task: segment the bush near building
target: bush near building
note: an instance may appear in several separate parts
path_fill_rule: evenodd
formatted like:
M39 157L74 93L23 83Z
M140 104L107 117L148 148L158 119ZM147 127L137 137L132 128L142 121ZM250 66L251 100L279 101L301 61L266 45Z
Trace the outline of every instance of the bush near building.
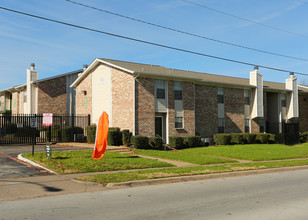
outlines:
M229 134L214 134L214 141L216 145L222 145L249 144L253 144L257 143L264 144L270 143L268 144L273 144L278 142L280 137L274 134L260 133L255 134L251 133L233 133Z
M299 135L300 139L300 142L303 143L307 142L308 140L308 131L307 131L300 133L300 137Z

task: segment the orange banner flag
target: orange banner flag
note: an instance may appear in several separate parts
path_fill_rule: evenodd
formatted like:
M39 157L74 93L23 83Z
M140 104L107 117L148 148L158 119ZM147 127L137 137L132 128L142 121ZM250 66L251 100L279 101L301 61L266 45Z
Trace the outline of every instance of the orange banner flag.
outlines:
M104 111L99 118L98 123L96 130L96 136L94 149L92 157L94 159L100 159L104 156L107 146L108 135L109 127L109 121L108 114Z

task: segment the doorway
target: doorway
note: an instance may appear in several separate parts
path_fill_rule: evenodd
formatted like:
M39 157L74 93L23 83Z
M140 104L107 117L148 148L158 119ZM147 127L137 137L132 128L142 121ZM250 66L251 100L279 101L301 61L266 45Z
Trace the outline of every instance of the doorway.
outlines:
M155 136L159 136L163 138L163 140L166 140L166 117L163 115L156 115L155 118Z

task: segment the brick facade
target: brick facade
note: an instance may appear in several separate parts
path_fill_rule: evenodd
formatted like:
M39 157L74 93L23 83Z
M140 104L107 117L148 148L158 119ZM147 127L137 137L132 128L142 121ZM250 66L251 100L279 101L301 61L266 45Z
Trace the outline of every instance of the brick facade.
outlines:
M175 117L174 96L174 81L168 81L168 118L169 132L169 136L191 136L195 135L195 114L194 97L195 91L194 93L195 86L194 88L194 83L190 82L182 82L182 87L183 109L183 124L184 128L182 129L176 129L175 126Z
M81 115L85 115L92 114L92 73L91 73L87 75L84 80L82 80L78 86L76 88L76 114ZM86 94L85 95L81 92L86 90Z
M300 127L300 132L308 131L308 94L299 94L299 115L300 119L299 123Z
M18 114L19 110L19 92L13 92L12 95L12 114Z
M225 101L225 133L238 133L245 132L245 124L244 103L244 91L243 89L231 88L226 88L224 89Z
M65 76L57 78L48 80L49 81L43 81L38 84L38 113L48 113L61 114L65 115L66 113L66 76Z
M137 134L144 135L150 137L155 135L155 79L140 77L139 76L136 80L135 86L135 90L136 120L136 136Z
M204 85L196 84L196 102L195 100L196 106L196 133L202 137L212 137L213 134L217 133L218 125L218 114L217 91L217 87L206 85Z
M112 85L112 123L113 127L118 127L122 129L129 129L132 133L134 129L134 80L133 76L122 71L114 68L112 68L112 79L111 77Z

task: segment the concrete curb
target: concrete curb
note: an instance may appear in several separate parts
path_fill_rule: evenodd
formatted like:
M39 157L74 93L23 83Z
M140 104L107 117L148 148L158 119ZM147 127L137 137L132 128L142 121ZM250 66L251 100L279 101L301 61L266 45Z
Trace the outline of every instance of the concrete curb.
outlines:
M162 184L175 183L184 182L195 181L211 179L222 178L226 178L242 176L256 175L265 174L276 173L280 172L293 171L299 170L308 169L308 165L304 165L306 166L285 167L281 168L276 168L260 170L241 171L224 173L212 174L199 175L191 176L186 176L174 177L157 179L145 180L140 180L118 183L109 183L104 187L111 188L124 188L142 186L155 185Z
M17 158L22 161L26 163L30 164L35 167L38 167L47 171L54 174L59 174L57 173L56 172L49 169L45 167L30 160L25 158L24 159L20 153Z

